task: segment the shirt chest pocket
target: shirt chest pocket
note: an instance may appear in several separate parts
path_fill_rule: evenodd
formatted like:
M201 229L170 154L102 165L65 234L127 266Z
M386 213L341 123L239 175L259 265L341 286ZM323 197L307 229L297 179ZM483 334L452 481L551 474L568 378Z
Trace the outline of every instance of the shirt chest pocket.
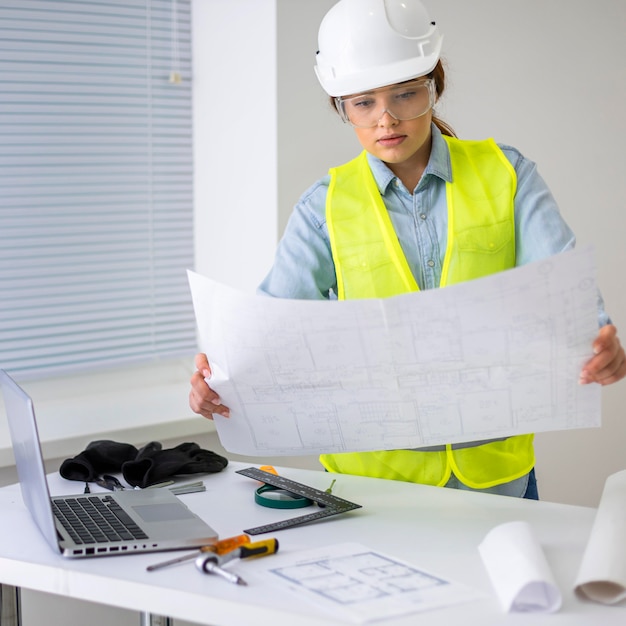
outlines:
M514 241L514 230L510 220L503 221L478 227L474 227L460 231L456 233L457 247L460 252L471 252L488 254L493 253L500 253L508 247L512 245Z

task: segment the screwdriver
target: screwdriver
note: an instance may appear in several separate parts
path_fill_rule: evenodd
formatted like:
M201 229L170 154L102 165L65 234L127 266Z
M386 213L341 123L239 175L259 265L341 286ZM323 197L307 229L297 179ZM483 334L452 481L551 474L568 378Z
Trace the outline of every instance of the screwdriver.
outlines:
M279 545L278 540L274 538L263 540L251 543L246 543L233 550L221 555L217 554L216 558L219 565L222 565L236 558L242 559L246 559L274 554L278 551ZM212 558L211 554L208 558Z
M197 558L195 563L197 568L203 573L214 574L218 575L235 584L244 585L248 584L240 576L222 568L221 566L226 563L237 558L243 559L252 558L273 554L277 552L279 545L277 540L272 538L267 540L245 544L238 548L222 556L214 554L202 555Z
M153 571L159 569L178 563L197 558L201 553L208 552L220 555L224 555L234 550L240 546L246 544L250 541L250 537L245 534L235 536L218 541L214 544L210 544L202 547L198 551L179 557L155 564L148 566L146 571Z
M228 581L234 584L247 585L246 581L240 576L224 569L217 564L216 558L215 556L201 557L203 556L197 558L196 563L197 568L204 573L218 575L224 578Z

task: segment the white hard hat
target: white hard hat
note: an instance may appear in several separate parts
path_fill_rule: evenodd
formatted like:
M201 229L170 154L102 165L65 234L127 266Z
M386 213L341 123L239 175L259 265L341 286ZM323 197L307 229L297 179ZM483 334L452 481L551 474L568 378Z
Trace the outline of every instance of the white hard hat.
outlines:
M343 96L400 82L428 74L436 66L441 52L442 38L435 24L431 21L421 0L340 0L324 17L319 29L315 71L324 90L331 96Z

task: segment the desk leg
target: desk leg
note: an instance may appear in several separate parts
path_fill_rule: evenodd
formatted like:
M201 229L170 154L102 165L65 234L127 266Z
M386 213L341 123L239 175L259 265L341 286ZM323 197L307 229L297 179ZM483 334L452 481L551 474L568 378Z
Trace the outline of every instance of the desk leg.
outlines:
M21 611L20 588L4 584L0 584L0 626L21 626Z
M141 620L140 622L140 626L173 626L174 622L171 618L162 616L154 615L146 612L142 612L140 616ZM0 624L0 626L4 626L4 624Z

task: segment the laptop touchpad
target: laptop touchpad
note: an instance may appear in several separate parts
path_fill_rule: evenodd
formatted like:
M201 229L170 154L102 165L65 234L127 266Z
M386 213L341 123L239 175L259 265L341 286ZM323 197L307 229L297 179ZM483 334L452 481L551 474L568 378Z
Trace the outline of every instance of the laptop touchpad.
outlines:
M194 514L188 509L176 503L167 503L163 504L151 504L132 506L136 512L144 521L151 522L161 522L174 521L194 518Z

